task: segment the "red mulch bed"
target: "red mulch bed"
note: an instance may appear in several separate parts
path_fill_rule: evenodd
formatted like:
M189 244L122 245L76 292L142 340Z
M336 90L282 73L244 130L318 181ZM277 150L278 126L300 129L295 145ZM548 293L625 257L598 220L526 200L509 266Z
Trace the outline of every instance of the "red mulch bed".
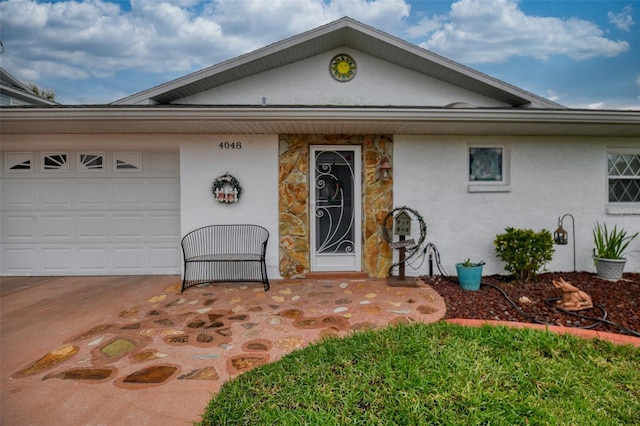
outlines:
M547 299L560 298L562 293L551 284L553 279L563 278L591 296L594 308L578 312L581 316L601 318L604 313L595 306L600 305L606 312L606 319L621 326L636 332L635 336L640 336L640 273L626 273L619 282L612 282L600 279L595 274L583 272L574 273L547 273L541 274L529 283L513 282L510 277L500 276L483 276L483 282L500 288L513 300L522 313L518 312L498 289L483 284L478 291L463 290L458 284L456 277L433 276L420 277L444 298L447 309L445 318L479 319L522 322L535 322L532 318L542 323L575 327L581 327L621 334L635 335L612 324L580 318L560 311L554 306L555 302Z

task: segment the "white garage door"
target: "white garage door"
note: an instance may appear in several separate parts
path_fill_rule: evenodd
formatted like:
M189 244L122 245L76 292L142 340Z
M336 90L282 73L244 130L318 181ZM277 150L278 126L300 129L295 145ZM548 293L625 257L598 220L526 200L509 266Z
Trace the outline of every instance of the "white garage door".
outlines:
M134 152L59 151L53 152L4 152L0 195L0 274L5 275L95 275L128 274L179 274L181 262L179 211L179 152Z

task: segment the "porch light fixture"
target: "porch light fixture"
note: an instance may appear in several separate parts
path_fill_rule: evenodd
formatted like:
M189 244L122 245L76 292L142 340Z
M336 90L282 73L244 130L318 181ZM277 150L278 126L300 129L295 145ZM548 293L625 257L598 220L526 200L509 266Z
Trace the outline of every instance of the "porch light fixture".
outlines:
M378 167L378 171L380 179L385 182L386 182L390 180L392 175L392 167L389 160L387 156L382 156L379 163Z
M553 237L555 244L562 245L568 245L568 233L563 227L563 222L566 217L570 217L572 222L573 244L573 271L576 272L576 267L575 244L575 226L574 217L570 214L564 214L563 216L558 218L558 228L553 232Z

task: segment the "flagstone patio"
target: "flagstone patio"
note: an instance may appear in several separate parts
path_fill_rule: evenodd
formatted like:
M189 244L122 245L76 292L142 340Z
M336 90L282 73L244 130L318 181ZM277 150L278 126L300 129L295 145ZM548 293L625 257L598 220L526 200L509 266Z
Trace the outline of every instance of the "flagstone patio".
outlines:
M265 292L259 283L206 285L192 288L180 294L180 278L176 276L125 277L1 278L2 424L98 424L175 425L197 420L211 396L227 380L258 365L276 360L290 352L326 337L339 336L400 322L434 322L444 317L445 309L443 299L428 286L420 284L410 287L388 286L386 280L337 278L273 281L271 291Z

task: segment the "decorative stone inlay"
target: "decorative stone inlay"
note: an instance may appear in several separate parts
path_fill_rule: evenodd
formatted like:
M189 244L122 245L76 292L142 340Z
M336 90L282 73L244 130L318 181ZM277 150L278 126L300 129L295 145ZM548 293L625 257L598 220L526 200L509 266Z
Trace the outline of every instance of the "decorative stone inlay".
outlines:
M153 384L162 383L169 379L174 374L178 367L170 366L153 366L138 371L126 377L123 382L125 383L142 384Z
M392 262L392 252L387 244L381 244L383 238L380 225L387 214L393 208L392 187L392 180L385 182L379 179L377 169L380 159L384 154L392 162L392 136L388 135L280 135L279 144L279 220L280 274L286 278L304 278L310 270L310 263L309 172L309 145L360 145L362 149L362 171L363 249L363 268L371 277L386 277Z
M283 351L291 351L297 348L302 344L304 340L302 336L292 336L288 337L279 339L275 342L275 346L279 349Z
M266 364L264 363L268 362L268 357L264 356L241 356L237 357L231 358L230 363L232 367L239 371L245 371L253 368L259 365Z
M123 338L119 338L104 346L100 351L105 355L110 358L116 357L121 355L136 348L136 345L131 341Z
M95 327L88 331L72 339L72 341L74 341L83 340L103 333L114 325L110 324L104 324Z
M288 309L279 313L278 315L285 318L294 319L301 318L304 314L304 312L300 310L296 309Z
M189 339L189 335L178 335L176 336L169 336L164 339L167 343L178 344L183 344L187 343Z
M159 358L157 352L148 350L150 351L145 351L137 353L132 355L131 358L134 362L144 362L158 358Z
M204 367L206 368L196 369L191 371L178 377L179 380L219 380L220 378L215 368L213 367Z
M431 314L437 312L438 309L428 305L422 305L417 308L417 311L421 313L422 314Z
M197 320L192 322L187 325L188 328L195 328L195 329L203 327L206 324L205 321L199 320Z
M213 341L214 339L214 337L210 335L202 333L198 335L196 341L202 343L209 343Z
M256 339L258 340L253 340L245 343L242 347L243 350L248 351L252 351L265 352L271 350L273 346L272 342L268 340L264 339Z
M246 321L244 320L248 319L248 315L244 314L240 315L237 315L228 317L229 320L240 321Z
M140 309L140 306L135 306L124 311L120 312L119 317L124 318L129 318L138 314Z
M17 375L22 376L36 374L42 371L53 367L66 361L78 352L79 348L76 346L65 346L47 354L32 364L32 365L25 369L20 371Z
M53 378L57 378L65 380L90 380L95 381L108 379L113 372L113 370L104 368L85 368L83 369L76 369L65 371L61 373L54 373L47 375L42 379L45 380Z

